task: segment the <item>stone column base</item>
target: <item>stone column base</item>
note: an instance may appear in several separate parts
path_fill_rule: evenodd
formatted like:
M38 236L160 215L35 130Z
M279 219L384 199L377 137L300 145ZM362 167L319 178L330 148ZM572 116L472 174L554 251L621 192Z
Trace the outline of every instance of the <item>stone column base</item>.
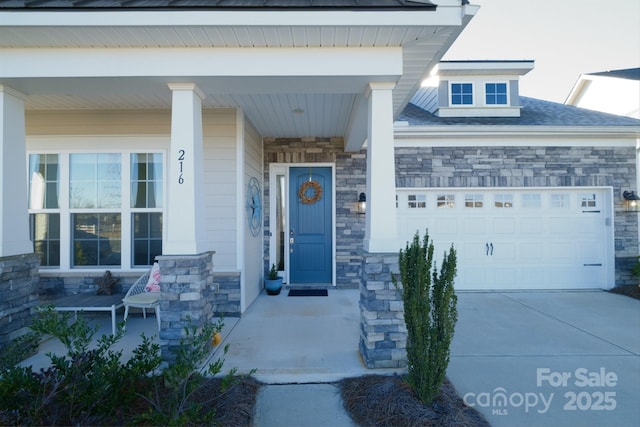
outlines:
M35 309L39 304L39 258L35 253L5 257L0 257L0 347L4 347L5 344L23 333L29 325Z
M160 309L161 327L159 338L163 360L170 361L175 360L175 353L180 345L180 341L185 335L185 326L200 328L212 320L214 315L213 308L213 303L215 291L213 284L213 252L206 252L198 255L164 255L156 257L159 264L161 275L161 294Z
M402 298L392 281L392 274L399 278L398 259L398 254L372 254L365 252L363 256L360 291L361 330L360 335L360 350L367 368L399 368L407 366L406 346L407 336Z

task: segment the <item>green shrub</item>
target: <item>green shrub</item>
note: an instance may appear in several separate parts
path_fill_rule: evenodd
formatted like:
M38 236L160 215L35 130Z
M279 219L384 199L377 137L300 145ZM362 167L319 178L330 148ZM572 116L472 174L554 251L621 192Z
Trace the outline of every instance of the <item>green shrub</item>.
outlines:
M393 282L402 294L404 305L404 315L408 333L407 344L408 374L407 378L410 385L423 403L430 404L438 394L445 377L450 355L450 347L457 319L457 298L453 288L456 271L456 253L452 245L448 253L445 251L439 273L433 259L434 245L429 240L428 232L426 232L421 244L419 233L415 234L412 243L399 253L399 266L402 287L400 287L394 275Z
M192 326L184 328L185 334L180 341L175 360L164 369L162 381L156 381L152 390L145 394L141 395L150 405L150 410L138 416L138 420L144 424L174 426L194 424L203 425L210 425L214 422L215 413L208 404L218 396L211 396L207 399L194 399L206 382L206 375L214 376L222 371L224 360L220 358L208 365L204 372L199 371L200 365L209 354L211 349L211 342L213 335L221 330L224 324L221 318L217 323L204 325L200 330ZM223 390L234 382L236 370L232 368L226 376L223 382ZM224 355L228 350L228 345L224 349Z
M112 346L122 338L124 331L122 323L116 335L103 335L90 347L98 328L91 328L82 317L72 322L70 313L58 313L50 307L39 310L31 327L35 334L52 336L65 345L66 355L47 354L52 366L35 373L31 367L0 365L0 425L121 425L135 422L157 425L211 424L215 413L190 399L203 383L205 374L218 374L224 362L220 359L211 364L203 373L198 372L198 365L210 352L212 334L222 329L222 320L199 330L193 327L186 328L186 336L182 341L175 361L161 371L160 347L142 333L142 342L133 351L132 357L125 363L121 362L122 351L112 351ZM229 385L234 379L235 369L227 375L226 381Z
M30 331L12 340L10 344L0 349L0 372L17 364L29 357L37 353L39 345L41 339L41 335L32 331Z
M116 335L103 335L92 350L88 347L98 328L90 328L83 318L71 322L70 313L59 313L49 307L39 310L30 328L37 334L54 336L65 346L66 355L47 354L51 361L51 366L34 373L31 367L6 366L0 373L0 407L2 424L57 425L78 425L99 424L108 419L117 419L124 408L137 398L135 393L136 381L142 375L147 375L160 365L159 346L143 336L143 342L136 350L133 357L125 364L119 363L123 351L114 351L110 348L123 337L122 325Z

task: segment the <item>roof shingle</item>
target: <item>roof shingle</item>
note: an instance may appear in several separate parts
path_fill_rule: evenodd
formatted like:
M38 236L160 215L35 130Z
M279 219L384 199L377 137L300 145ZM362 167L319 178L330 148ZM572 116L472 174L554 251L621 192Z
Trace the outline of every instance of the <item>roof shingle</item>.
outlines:
M396 120L405 121L414 126L443 126L447 125L464 126L476 126L480 125L493 126L618 126L633 126L640 127L640 120L585 109L563 104L525 97L520 97L522 106L520 117L438 117L413 104L409 104Z
M196 8L211 9L237 9L241 10L256 9L262 10L328 9L352 9L356 10L363 9L369 10L374 9L435 9L436 5L429 1L411 0L0 0L0 9L133 9L192 9Z

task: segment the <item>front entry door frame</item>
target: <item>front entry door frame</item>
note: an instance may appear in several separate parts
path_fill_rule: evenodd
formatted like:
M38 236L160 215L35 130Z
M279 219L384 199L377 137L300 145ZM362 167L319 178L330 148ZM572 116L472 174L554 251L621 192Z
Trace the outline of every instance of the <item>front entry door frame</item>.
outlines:
M335 171L335 164L331 163L270 163L269 168L269 222L270 226L269 233L269 258L268 265L276 263L277 255L277 246L276 233L273 225L277 224L277 191L273 191L278 186L277 179L278 176L284 176L284 188L285 194L283 195L285 206L284 212L285 216L285 231L290 223L289 212L289 169L295 167L325 167L331 169L332 183L331 194L323 193L332 198L331 226L332 252L332 274L331 285L336 287L336 231L335 227L336 219L336 207L335 190L336 186ZM289 259L290 248L289 245L289 239L285 236L284 243L285 263L285 267L281 274L285 283L290 283L289 276L290 272Z

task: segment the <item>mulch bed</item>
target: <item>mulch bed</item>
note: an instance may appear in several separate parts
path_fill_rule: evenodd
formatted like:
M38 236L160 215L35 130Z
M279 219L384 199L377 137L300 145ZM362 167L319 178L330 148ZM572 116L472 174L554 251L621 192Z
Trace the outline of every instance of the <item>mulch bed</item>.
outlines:
M420 402L401 376L368 375L343 380L338 383L346 409L357 424L363 426L389 427L406 426L428 426L489 427L490 425L479 412L465 405L453 386L447 379L441 388L440 394L432 404L428 406Z
M241 427L245 426L250 427L253 423L254 414L257 395L262 384L254 378L247 376L239 377L239 381L223 393L220 393L220 387L221 379L216 377L207 380L207 382L198 393L198 397L204 401L208 400L213 396L219 396L211 403L215 408L215 417L216 425L223 426L236 426Z
M623 286L618 286L613 288L608 292L624 295L636 299L640 299L640 286L636 285L625 285Z

